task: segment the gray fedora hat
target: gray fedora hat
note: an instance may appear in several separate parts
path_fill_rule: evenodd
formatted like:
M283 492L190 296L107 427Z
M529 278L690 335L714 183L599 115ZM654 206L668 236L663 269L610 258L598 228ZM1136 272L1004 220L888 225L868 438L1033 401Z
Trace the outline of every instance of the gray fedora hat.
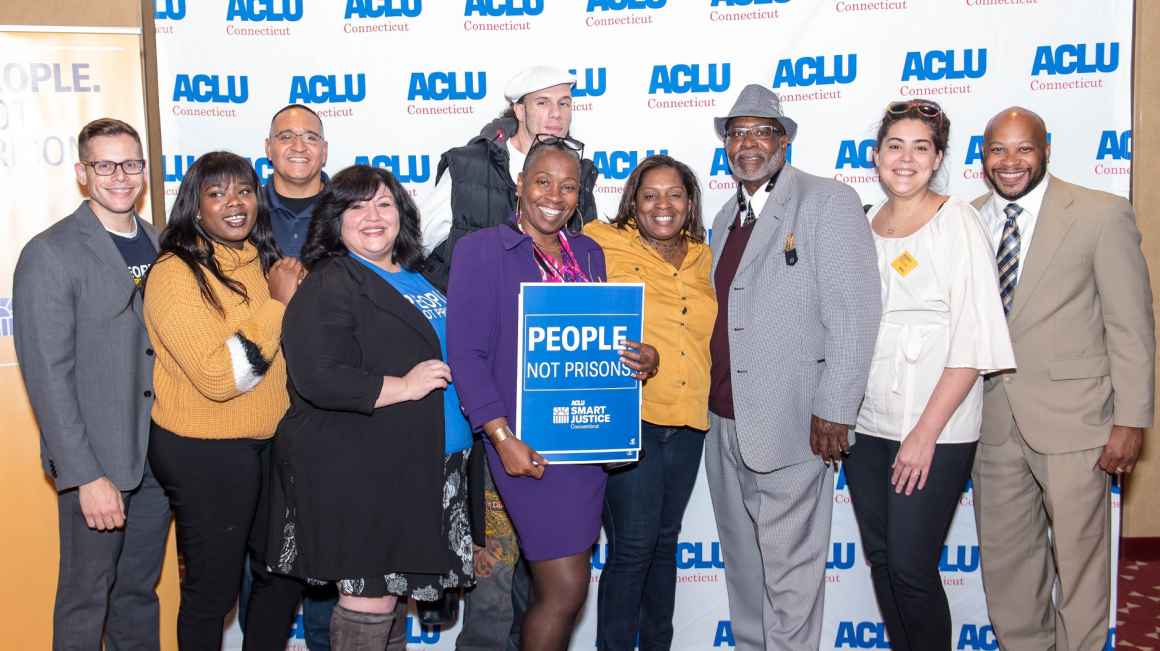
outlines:
M758 84L749 84L744 87L729 113L725 116L713 118L717 134L720 138L724 139L726 126L730 119L736 117L752 117L771 118L777 120L783 127L791 142L795 138L797 130L797 123L783 114L779 97L771 90Z

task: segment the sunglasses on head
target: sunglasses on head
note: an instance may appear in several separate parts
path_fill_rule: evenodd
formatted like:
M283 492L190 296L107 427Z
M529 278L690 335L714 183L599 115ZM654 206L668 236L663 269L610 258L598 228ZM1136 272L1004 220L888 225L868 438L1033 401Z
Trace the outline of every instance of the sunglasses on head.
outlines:
M910 100L908 101L898 101L889 103L886 110L890 114L896 116L904 115L911 112L915 112L927 118L938 118L942 116L942 109L936 104L926 100Z
M562 137L544 133L540 133L535 135L529 151L539 146L561 146L566 149L576 153L578 157L583 157L584 143L578 140L568 137Z

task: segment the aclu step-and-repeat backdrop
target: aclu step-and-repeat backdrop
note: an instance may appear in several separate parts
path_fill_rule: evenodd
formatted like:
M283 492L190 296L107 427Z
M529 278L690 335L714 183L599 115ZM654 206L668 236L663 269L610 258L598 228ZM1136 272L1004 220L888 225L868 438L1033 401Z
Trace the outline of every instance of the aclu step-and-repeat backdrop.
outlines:
M801 125L790 159L799 168L851 184L868 204L882 197L870 156L879 115L889 101L919 97L939 100L952 122L951 145L944 163L946 191L969 199L983 192L981 149L985 121L1004 106L1022 104L1044 115L1052 135L1052 172L1071 181L1125 195L1130 191L1132 1L1126 0L623 0L155 0L166 195L171 202L183 174L198 155L220 147L250 157L263 179L273 172L262 151L271 113L287 103L307 103L322 115L330 148L328 173L359 161L391 169L421 204L432 188L440 152L464 142L504 109L503 86L514 73L530 64L549 63L576 71L573 131L600 170L597 194L602 216L613 215L626 178L641 158L663 151L692 165L704 187L705 213L710 215L736 191L721 144L713 132L711 117L725 113L745 83L763 83L781 94L786 112ZM721 555L705 485L697 483L680 543L675 649L700 649L732 646ZM823 648L889 648L875 604L844 482L838 477ZM955 649L997 649L982 596L969 486L940 561L955 620ZM416 647L453 649L456 631L412 628L409 641ZM591 600L572 646L590 649L594 639L595 608ZM593 555L595 585L607 550L601 543ZM241 637L233 630L228 643L235 649ZM299 628L293 645L303 647Z

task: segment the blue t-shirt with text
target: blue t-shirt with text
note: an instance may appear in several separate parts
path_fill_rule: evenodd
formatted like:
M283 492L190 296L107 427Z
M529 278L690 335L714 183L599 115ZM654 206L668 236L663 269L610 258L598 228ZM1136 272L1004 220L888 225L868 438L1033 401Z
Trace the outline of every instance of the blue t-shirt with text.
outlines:
M419 273L403 269L397 272L390 272L352 253L351 255L393 286L396 290L427 318L430 324L437 334L444 359L446 359L446 297ZM459 399L454 384L449 384L444 394L445 438L445 454L451 454L472 447L472 437L469 423L461 411Z

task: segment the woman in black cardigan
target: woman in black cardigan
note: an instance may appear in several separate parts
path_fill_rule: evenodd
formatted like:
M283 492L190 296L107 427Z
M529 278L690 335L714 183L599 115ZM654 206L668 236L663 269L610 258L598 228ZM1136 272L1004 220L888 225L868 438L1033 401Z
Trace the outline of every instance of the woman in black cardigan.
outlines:
M268 557L274 571L310 580L338 582L340 598L330 623L333 649L383 649L395 618L398 644L406 599L436 600L444 590L472 583L472 551L466 504L466 463L471 434L451 386L440 339L446 301L416 270L421 261L418 214L408 194L388 171L357 165L336 174L316 208L302 259L310 272L286 311L283 340L290 380L291 407L280 424L273 454Z

